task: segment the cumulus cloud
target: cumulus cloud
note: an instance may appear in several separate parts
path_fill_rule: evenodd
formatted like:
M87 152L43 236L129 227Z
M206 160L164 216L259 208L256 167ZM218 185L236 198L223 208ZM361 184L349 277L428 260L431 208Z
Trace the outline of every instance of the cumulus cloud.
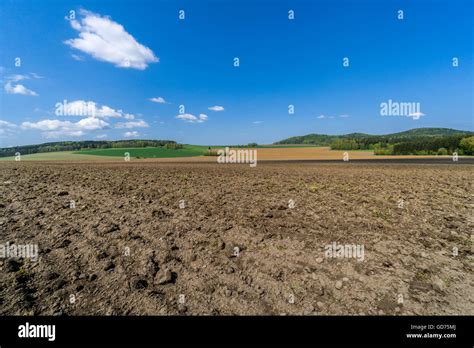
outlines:
M92 117L88 117L76 122L46 119L36 122L23 122L21 126L24 129L30 129L43 131L43 135L47 138L56 138L62 136L83 136L85 131L92 131L104 129L109 127L108 123L100 119Z
M13 85L9 82L7 82L5 86L5 91L9 94L16 94L32 96L39 96L36 92L25 87L24 85L20 84Z
M154 98L150 98L149 100L156 103L165 104L167 103L165 99L162 97L152 97Z
M8 122L9 121L0 120L0 135L7 135L13 133L14 131L17 127L14 123Z
M123 136L129 138L134 137L138 137L139 135L140 134L136 131L128 131L124 133L123 132Z
M120 123L118 123L114 126L117 128L145 128L149 127L148 123L143 120L138 120L136 121L126 122Z
M64 43L74 48L90 55L97 60L108 62L113 64L117 67L143 70L147 68L149 63L154 63L159 61L151 49L139 43L133 36L128 33L122 25L112 20L107 16L102 16L82 9L79 14L83 17L79 20L70 20L71 27L78 32L78 38L66 40Z
M215 106L208 107L209 110L218 112L220 111L224 111L224 107L222 106L215 105Z
M13 123L7 121L1 120L0 121L0 127L5 128L13 128L17 126Z
M177 115L176 118L182 120L186 122L193 123L202 123L208 120L208 116L204 114L200 114L198 117L192 114L179 114L181 115Z
M135 117L133 114L125 113L121 110L117 110L106 105L99 105L98 103L91 101L78 100L69 102L65 100L61 103L56 103L55 108L55 116L84 116L88 117L117 118L134 119Z
M7 94L15 94L31 96L38 96L38 93L26 87L22 84L18 83L19 81L31 79L31 78L38 79L42 77L38 75L34 73L27 75L14 75L10 76L5 79L6 82L4 87Z

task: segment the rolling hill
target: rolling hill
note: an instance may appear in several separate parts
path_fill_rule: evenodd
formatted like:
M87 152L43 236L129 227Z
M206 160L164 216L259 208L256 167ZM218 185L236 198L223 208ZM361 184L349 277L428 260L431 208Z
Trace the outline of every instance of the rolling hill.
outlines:
M362 133L353 133L342 135L309 134L308 135L291 137L274 143L275 144L310 144L322 146L328 146L336 140L345 139L359 139L376 138L386 142L392 142L406 140L412 140L417 138L434 137L457 136L470 136L474 135L474 132L458 130L447 128L416 128L410 130L382 135L373 135Z

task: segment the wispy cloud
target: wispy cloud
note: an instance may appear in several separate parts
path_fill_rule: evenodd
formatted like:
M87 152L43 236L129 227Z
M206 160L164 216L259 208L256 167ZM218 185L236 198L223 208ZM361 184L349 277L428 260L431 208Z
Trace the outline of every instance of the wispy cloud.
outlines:
M264 122L262 121L254 121L251 123L256 124L261 124Z
M125 128L145 128L149 127L148 123L143 120L138 120L136 121L127 122L121 123L117 123L115 126L115 128L120 128L118 129Z
M224 111L224 107L222 106L215 105L215 106L208 107L209 110L218 112L220 111Z
M162 97L152 97L154 98L150 98L149 100L155 103L166 104L167 104L166 100Z
M84 59L84 57L74 54L71 54L71 56L74 60L79 61L83 61Z
M38 96L38 93L26 87L22 84L18 83L19 81L31 79L31 78L38 79L42 77L34 73L27 75L14 75L10 76L5 79L6 82L4 87L7 94L15 94L31 96Z
M337 117L342 118L346 118L350 117L350 116L346 114L338 115L340 116L324 115L322 114L316 117L319 119L335 119Z
M179 114L181 115L177 115L176 118L182 120L186 122L193 123L202 123L208 120L208 116L204 114L200 114L199 116L196 116L192 114Z
M123 136L127 138L136 137L140 136L138 135L140 134L136 131L128 131L124 133L123 132Z
M17 127L17 125L8 121L0 120L0 136L3 135L8 135L14 132L14 131Z
M78 38L66 40L64 43L74 48L90 55L97 60L108 62L113 64L117 67L143 70L147 68L149 63L154 63L159 61L151 49L141 44L130 34L125 29L122 25L112 20L107 16L102 16L86 10L81 10L79 14L83 17L79 20L69 20L72 28L80 33Z

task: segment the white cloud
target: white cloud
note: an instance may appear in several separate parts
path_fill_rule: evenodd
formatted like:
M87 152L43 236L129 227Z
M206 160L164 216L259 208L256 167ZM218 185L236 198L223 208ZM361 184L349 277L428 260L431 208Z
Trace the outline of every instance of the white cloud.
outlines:
M165 99L162 97L152 97L154 98L150 98L149 100L156 103L165 104L167 103Z
M138 137L139 135L140 134L136 131L127 131L129 132L125 132L123 135L123 136L128 138L133 137Z
M137 42L135 38L127 32L123 26L106 16L102 16L82 9L79 13L84 17L80 20L70 20L71 27L80 33L78 38L66 40L64 43L74 48L90 55L96 59L114 64L117 67L143 70L147 68L149 63L159 62L151 49Z
M208 108L209 110L218 112L220 111L224 111L224 107L222 106L221 106L215 105L217 106L212 106Z
M22 123L22 127L26 129L34 129L46 131L47 130L56 130L62 127L69 127L74 123L72 123L68 121L52 120L47 119L45 120L39 121L35 123L29 122L24 122Z
M0 120L0 135L10 134L14 132L14 131L17 127L14 123L8 122L9 121Z
M7 121L1 120L0 121L0 128L15 128L16 126L15 124Z
M121 123L117 123L115 126L115 128L145 128L149 127L148 123L143 120L136 120L138 121L125 122Z
M74 124L76 128L77 127L84 130L94 130L103 129L109 126L110 125L106 122L100 119L94 118L84 118Z
M70 130L60 130L58 131L51 131L43 133L43 136L46 138L50 139L62 137L66 136L77 137L83 136L85 134L83 131L77 130L78 131Z
M4 87L7 94L15 94L33 96L38 96L38 93L26 87L22 84L17 83L20 81L25 80L32 78L38 79L42 77L34 73L29 74L31 75L21 75L19 74L10 76L6 78L6 82Z
M84 59L83 57L75 54L71 54L71 56L74 60L79 61L83 61Z
M8 77L7 80L13 82L18 82L24 80L30 79L30 76L28 75L15 74Z
M35 92L25 87L24 85L20 84L12 85L11 82L7 82L5 86L5 91L9 94L16 94L32 96L37 96L39 95Z
M328 119L335 119L336 117L336 116L332 116L324 115L323 114L316 117L319 119L323 119L327 118ZM346 114L344 114L337 116L337 117L342 118L347 118L350 116Z
M121 117L122 115L122 110L116 110L108 106L104 105L103 104L100 108L96 108L96 116L99 117Z
M103 139L108 137L108 135L106 134L100 134L95 137L98 139Z
M117 110L106 105L99 106L99 104L95 102L91 101L78 100L70 102L65 100L61 103L56 103L55 108L55 116L83 116L88 117L117 118L134 119L135 117L133 114L125 113L121 110Z
M182 120L186 122L193 123L202 123L208 120L208 116L204 114L200 114L198 118L197 116L190 114L179 114L181 115L177 115L176 118Z
M36 122L23 122L21 126L24 129L30 129L44 131L43 135L47 138L56 138L60 136L80 136L84 135L84 131L92 131L104 129L109 127L108 123L100 119L92 117L88 117L76 122L46 119Z
M262 121L253 121L253 124L261 124L264 122Z

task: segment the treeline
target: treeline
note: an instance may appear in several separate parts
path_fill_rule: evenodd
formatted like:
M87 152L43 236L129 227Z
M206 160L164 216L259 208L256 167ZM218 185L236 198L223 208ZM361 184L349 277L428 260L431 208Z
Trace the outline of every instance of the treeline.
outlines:
M328 135L322 134L308 134L308 135L292 137L273 143L277 145L298 144L312 145L321 146L327 146L331 144L335 140L340 138L341 136Z
M174 149L182 148L182 145L178 144L174 141L168 140L120 140L116 141L73 141L53 142L41 144L21 146L5 148L0 148L0 157L6 157L13 156L18 152L22 155L50 152L67 151L76 151L86 149L96 149L119 148L127 148L134 147L138 148L147 147L158 147L165 146Z
M393 154L398 155L431 155L435 154L440 155L451 155L455 152L459 155L474 155L474 136L469 137L454 136L448 137L425 139L418 139L407 142L398 143L393 145Z
M455 151L459 155L474 155L474 136L469 136L470 132L465 134L448 136L420 136L412 138L404 138L377 136L357 139L338 139L330 144L331 149L338 150L373 150L376 155L452 155Z

